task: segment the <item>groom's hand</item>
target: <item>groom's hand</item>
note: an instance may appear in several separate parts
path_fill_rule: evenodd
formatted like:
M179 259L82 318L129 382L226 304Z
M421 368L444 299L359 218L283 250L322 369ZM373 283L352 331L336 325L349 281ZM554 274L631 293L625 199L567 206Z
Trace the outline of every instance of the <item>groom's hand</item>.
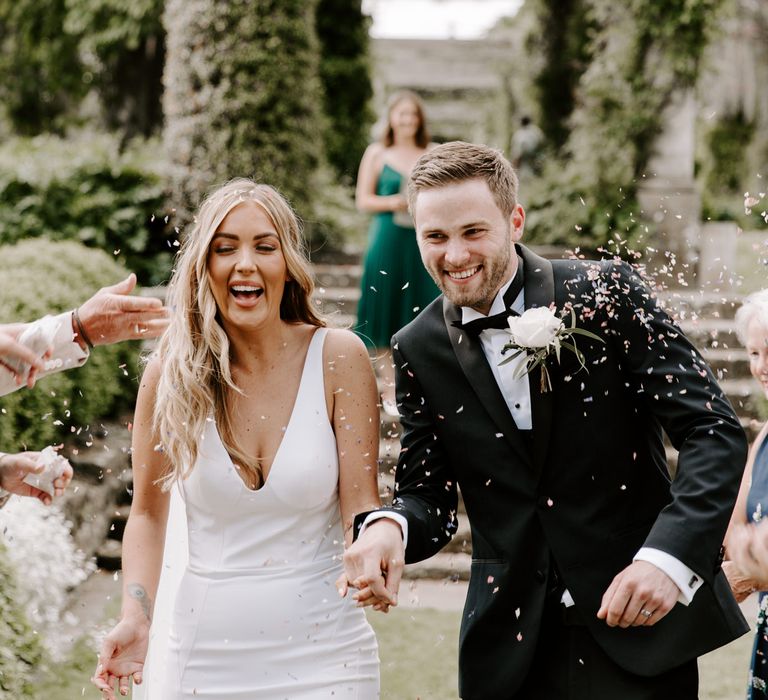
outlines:
M404 551L402 531L400 527L395 521L388 518L381 518L368 525L364 531L346 551L344 555L344 572L337 582L340 595L345 596L350 586L358 590L353 597L360 606L372 606L387 613L390 605L397 605L397 595L404 564Z
M615 577L603 596L600 608L597 613L598 619L604 619L609 626L618 626L624 628L632 626L652 626L664 617L677 602L680 590L671 578L657 567L649 562L639 560L634 562Z

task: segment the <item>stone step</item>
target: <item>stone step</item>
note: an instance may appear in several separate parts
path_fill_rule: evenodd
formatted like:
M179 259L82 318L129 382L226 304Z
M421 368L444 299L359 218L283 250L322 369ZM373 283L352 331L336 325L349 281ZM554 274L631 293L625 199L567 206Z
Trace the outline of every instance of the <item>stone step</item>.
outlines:
M327 325L331 328L354 329L357 321L356 313L349 313L333 312L325 318Z
M96 564L100 569L108 571L119 571L121 568L121 561L122 543L117 540L107 538L102 544L96 552Z
M728 379L741 379L750 377L749 361L745 349L740 348L706 348L702 350L702 355L714 372L719 382Z
M658 297L666 309L672 313L679 321L702 319L733 319L736 311L743 302L743 296L735 293L726 294L704 291L686 291L675 290L660 293Z
M729 319L713 318L698 318L681 321L680 327L693 344L702 351L709 349L738 349L742 347L736 333L733 321Z
M315 290L313 301L321 313L326 316L332 314L337 314L355 315L360 297L360 288L338 288L340 287L326 288L322 287Z
M121 505L113 512L108 532L108 538L115 540L122 541L125 528L130 512L130 505Z
M382 439L399 439L402 431L402 427L400 421L399 416L393 416L386 413L382 410L380 414L380 433Z
M741 379L727 379L720 382L720 385L731 404L736 414L742 418L753 419L758 419L760 416L761 397L755 380L751 378L743 378Z
M472 549L471 542L471 530L468 518L464 509L462 500L461 505L462 506L457 515L458 523L458 528L456 533L449 543L440 552L471 554Z
M421 579L444 580L468 580L471 566L471 554L456 552L448 552L444 550L424 561L404 566L403 579Z
M393 437L382 437L379 444L379 468L378 470L380 475L389 474L394 475L397 462L400 452L400 443L399 436Z
M315 278L316 287L333 288L360 288L362 273L362 266L359 264L341 264L315 263L313 267Z
M746 433L747 439L750 445L753 443L765 422L759 419L746 417L742 417L740 420L742 427Z

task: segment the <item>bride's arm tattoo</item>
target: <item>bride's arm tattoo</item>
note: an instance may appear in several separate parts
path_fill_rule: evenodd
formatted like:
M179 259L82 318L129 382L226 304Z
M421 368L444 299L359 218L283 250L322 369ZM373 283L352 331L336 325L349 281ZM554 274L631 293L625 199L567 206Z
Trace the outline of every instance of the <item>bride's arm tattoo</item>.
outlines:
M143 611L149 621L151 622L152 616L152 606L151 601L144 587L139 584L133 583L127 585L127 592L130 597L135 599L140 604Z

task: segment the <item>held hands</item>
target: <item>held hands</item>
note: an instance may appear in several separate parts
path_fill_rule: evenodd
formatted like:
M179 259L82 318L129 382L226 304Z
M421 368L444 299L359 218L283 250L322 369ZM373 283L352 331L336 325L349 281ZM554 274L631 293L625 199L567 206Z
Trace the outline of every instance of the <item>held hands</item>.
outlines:
M131 678L135 684L141 684L143 676L143 668L147 652L149 635L149 621L145 618L138 617L134 618L124 618L114 627L101 644L97 666L91 681L102 693L103 700L116 700L116 690L123 696L128 695Z
M95 345L106 345L126 340L159 337L169 324L168 311L157 298L134 296L129 295L136 285L136 277L132 272L126 279L114 285L102 288L78 308L78 314L87 338Z
M632 626L653 626L665 616L677 602L680 591L672 579L657 567L648 562L637 560L617 574L603 596L600 608L597 613L597 617L606 621L609 626L625 628Z
M375 611L388 612L390 606L397 606L397 595L404 565L404 548L401 528L394 520L382 518L370 524L359 537L344 553L344 572L335 583L341 597L346 596L350 587L358 590L353 596L359 607L372 606Z
M755 588L763 590L768 586L768 529L765 521L758 524L747 524L738 526L729 538L728 545L728 554L743 575L750 578L756 584Z
M7 454L0 456L0 487L11 493L22 496L37 498L48 507L53 500L49 494L25 482L24 479L30 474L41 474L46 468L40 460L41 452L23 452L16 454ZM53 481L55 497L61 496L72 478L74 472L68 462L62 474Z
M728 580L732 592L737 602L740 603L757 590L758 590L759 582L743 574L738 566L731 560L723 561L722 568Z

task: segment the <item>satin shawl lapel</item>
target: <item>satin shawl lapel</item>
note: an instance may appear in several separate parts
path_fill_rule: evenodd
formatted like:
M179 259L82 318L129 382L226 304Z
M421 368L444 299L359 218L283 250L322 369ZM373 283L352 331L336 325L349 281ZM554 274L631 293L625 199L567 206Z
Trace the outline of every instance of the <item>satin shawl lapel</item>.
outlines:
M526 308L547 307L555 301L554 275L551 262L535 254L523 246L518 245L517 249L524 262L524 295ZM535 465L538 470L543 469L549 444L553 410L553 391L540 392L540 368L535 368L529 376L529 387L531 402L533 433L533 456Z
M443 297L443 311L446 327L457 359L465 375L490 417L521 460L530 465L531 458L521 437L507 405L497 384L492 370L488 363L479 340L471 338L461 330L452 325L454 321L460 320L461 316L460 309Z

